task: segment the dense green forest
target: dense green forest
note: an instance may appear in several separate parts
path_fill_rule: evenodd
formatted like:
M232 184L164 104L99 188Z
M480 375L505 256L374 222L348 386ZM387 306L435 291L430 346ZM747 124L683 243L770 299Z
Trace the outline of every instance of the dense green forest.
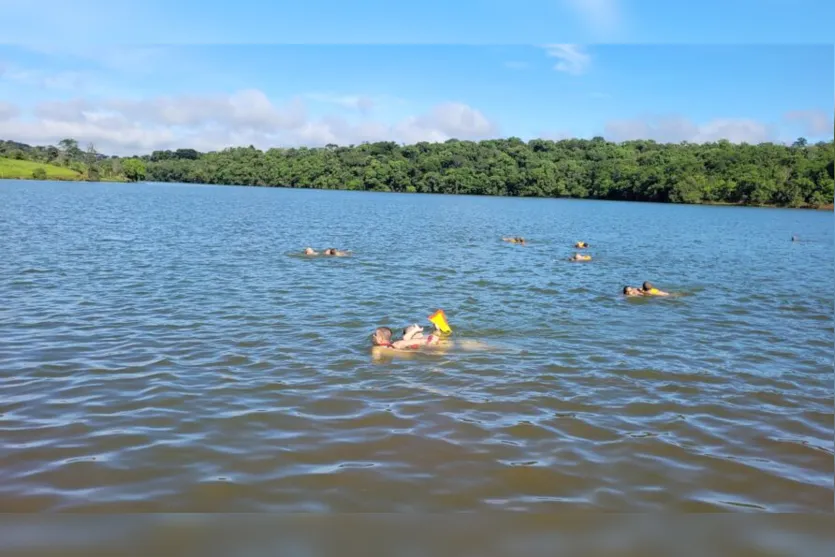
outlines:
M614 144L598 137L590 140L574 139L555 141L537 139L527 142L514 138L476 142L452 140L441 143L421 143L403 146L393 142L381 142L342 147L334 145L317 148L274 148L263 152L251 146L204 153L189 149L158 151L139 157L122 158L102 156L91 146L83 152L74 140L66 139L57 146L37 147L0 140L0 156L76 167L88 179L116 179L328 189L544 197L565 197L684 203L722 203L800 207L831 207L833 200L833 141L810 145L802 137L793 144L733 144L729 142L664 144L645 139Z

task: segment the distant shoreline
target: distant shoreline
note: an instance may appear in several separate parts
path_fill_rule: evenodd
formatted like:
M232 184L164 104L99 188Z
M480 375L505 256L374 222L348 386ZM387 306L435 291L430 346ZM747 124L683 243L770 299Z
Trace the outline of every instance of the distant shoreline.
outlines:
M202 153L193 149L159 150L143 156L111 157L98 153L92 145L82 152L75 139L63 139L58 146L32 146L17 142L0 142L0 176L40 179L141 181L332 190L561 199L590 199L700 205L802 208L833 211L835 193L831 141L810 145L801 137L791 145L765 143L752 145L721 140L716 142L672 144L643 140L614 143L601 137L555 141L538 139L527 141L512 137L503 139L406 144L379 142L345 146L271 148L263 152L252 145Z
M99 180L89 180L72 178L52 177L48 177L45 179L38 179L33 177L11 176L7 177L0 175L0 180L8 180L31 181L54 182L59 182L76 183L80 182L87 183L130 183L125 180L114 179L110 178L103 178Z
M568 199L598 201L605 201L669 205L716 206L785 209L798 209L822 211L835 211L835 204L833 203L817 206L806 205L793 207L783 205L704 201L696 203L685 203L664 201L609 199L592 197L577 197L565 196L557 197L535 196L517 196L478 194L469 193L465 194L444 193L376 191L368 190L353 190L345 188L324 189L320 188L305 188L281 186L262 186L243 184L219 184L184 182L166 182L149 180L134 182L121 180L103 179L95 181L80 179L50 178L43 180L27 177L4 177L0 176L0 180L39 181L54 182L113 183L126 184L135 183L186 184L225 187L248 187L264 189L279 189L325 191L337 191L415 195L434 195L465 196L522 199Z

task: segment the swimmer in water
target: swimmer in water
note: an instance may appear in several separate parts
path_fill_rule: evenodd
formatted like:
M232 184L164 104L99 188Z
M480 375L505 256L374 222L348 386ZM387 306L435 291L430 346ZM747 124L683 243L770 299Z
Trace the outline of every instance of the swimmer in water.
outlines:
M793 235L792 238L792 242L798 242L799 240L799 238L795 235Z
M624 286L623 291L624 296L633 297L643 296L644 294L642 290L638 288L629 286Z
M318 255L318 252L309 247L308 247L304 249L303 254L309 256Z
M440 345L444 343L440 336L440 332L436 330L427 336L423 336L423 328L416 324L404 328L403 337L399 340L392 340L393 331L387 327L380 327L376 329L372 335L372 345L376 347L390 348L396 350L416 350L423 347Z
M582 249L588 248L590 246L585 242L580 242L582 241L575 243L575 248Z
M403 339L392 341L392 330L384 326L376 329L372 335L372 359L376 362L389 362L393 356L410 357L422 352L437 353L444 353L451 349L463 351L495 351L497 348L479 341L470 339L460 339L453 341L447 338L436 329L429 336L424 336L421 326L411 325L404 330Z
M593 258L589 255L583 255L579 253L575 253L570 259L569 257L569 261L589 261Z
M521 237L505 237L501 240L512 243L520 244L524 245L525 243L525 239Z
M329 248L323 251L323 255L330 256L343 257L349 255L350 251L344 251L338 250L334 248Z
M657 289L649 282L643 282L642 289L643 295L652 296L669 296L670 294L666 292Z

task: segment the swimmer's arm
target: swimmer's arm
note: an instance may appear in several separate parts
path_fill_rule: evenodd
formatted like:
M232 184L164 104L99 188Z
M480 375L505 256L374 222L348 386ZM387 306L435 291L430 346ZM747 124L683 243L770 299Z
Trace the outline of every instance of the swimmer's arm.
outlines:
M398 350L411 350L419 348L419 346L425 344L425 339L416 339L414 340L401 340L395 341L391 344L391 348Z
M438 336L434 334L424 337L420 335L407 340L399 340L392 343L393 348L401 350L411 350L420 348L422 346L441 344L444 341Z

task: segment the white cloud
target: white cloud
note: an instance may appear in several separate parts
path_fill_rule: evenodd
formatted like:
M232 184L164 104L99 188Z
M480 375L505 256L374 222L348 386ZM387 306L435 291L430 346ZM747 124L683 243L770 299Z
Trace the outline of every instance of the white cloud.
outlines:
M91 106L85 99L74 99L67 101L47 101L40 103L35 107L34 112L35 116L41 119L68 122L76 122L83 121L85 112L91 110Z
M282 106L276 106L259 90L250 89L239 91L230 95L200 96L166 96L140 100L118 99L105 100L101 104L102 109L115 112L138 124L152 124L170 126L196 126L213 124L238 129L252 129L268 132L302 126L307 117L305 104L297 98Z
M332 104L365 113L370 112L374 107L376 103L375 99L366 95L340 95L332 93L312 93L305 95L308 99L323 103Z
M548 56L556 58L560 61L554 67L555 70L565 72L574 75L584 74L591 62L591 58L579 45L565 44L551 44L544 47Z
M0 122L6 121L16 117L20 114L20 109L16 106L6 102L0 101Z
M496 126L480 112L463 103L450 102L437 105L426 115L415 118L414 123L418 128L426 130L436 129L450 137L456 137L462 139L469 138L486 137L496 133Z
M749 119L729 119L714 119L698 127L698 134L687 141L698 142L709 142L724 139L734 143L759 143L771 141L775 141L777 136L775 127L765 123Z
M588 27L600 37L610 37L619 30L622 24L622 17L619 0L565 0L569 7L573 10L584 20Z
M190 147L204 151L251 144L261 148L297 145L317 146L332 143L344 145L387 140L409 143L424 141L444 141L451 138L478 139L494 136L497 126L478 110L461 103L441 103L424 114L406 118L393 124L365 119L355 122L342 117L329 116L310 120L304 101L296 97L283 104L275 104L260 90L244 90L228 95L198 96L171 96L140 99L108 98L41 102L29 114L23 115L14 105L2 105L7 120L3 126L3 137L33 144L53 144L68 136L85 143L93 142L101 152L120 155L146 153L156 149Z
M822 110L797 110L795 111L790 111L785 114L785 121L800 123L803 127L805 135L812 136L828 135L832 133L833 129L833 115Z
M677 116L612 120L605 124L605 137L613 141L623 141L639 139L651 139L656 141L677 143L684 141L695 143L711 142L725 139L734 143L758 143L776 140L777 132L773 126L752 119L736 118L722 118L714 119L703 124L697 124L688 118Z
M387 95L345 94L341 94L330 92L312 92L304 95L304 98L320 103L334 105L346 109L358 112L362 114L368 114L374 110L383 106L400 105L407 104L407 101L398 97Z

